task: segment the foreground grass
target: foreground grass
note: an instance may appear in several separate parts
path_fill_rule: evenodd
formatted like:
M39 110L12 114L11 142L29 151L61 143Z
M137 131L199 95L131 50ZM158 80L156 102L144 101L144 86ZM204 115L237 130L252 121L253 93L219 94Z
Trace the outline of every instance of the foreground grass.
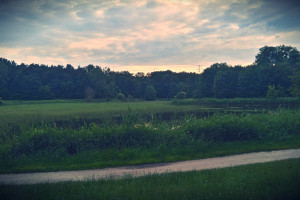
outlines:
M279 161L267 163L242 166L237 167L180 173L174 173L162 175L153 175L136 178L130 178L119 180L106 180L94 181L70 182L51 184L21 185L23 186L0 186L0 191L1 199L157 199L170 199L174 200L179 199L259 199L299 199L300 195L300 159L291 159L289 160Z
M161 146L157 148L145 149L138 148L118 149L112 149L101 151L89 151L83 152L73 155L64 154L60 155L59 153L27 156L7 159L3 159L0 163L0 173L10 173L33 172L53 171L76 170L91 169L122 166L129 165L134 165L152 163L173 162L178 161L216 157L253 152L300 148L300 136L295 136L290 138L271 140L256 140L221 143L206 143L199 146L193 146L187 147L181 146L172 148L168 148L165 146Z

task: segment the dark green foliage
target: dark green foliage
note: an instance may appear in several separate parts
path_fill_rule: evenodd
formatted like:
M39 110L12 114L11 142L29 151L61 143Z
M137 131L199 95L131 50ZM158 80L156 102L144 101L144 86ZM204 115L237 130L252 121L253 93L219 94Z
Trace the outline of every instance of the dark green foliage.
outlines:
M121 72L115 72L105 68L103 69L98 66L89 65L85 67L79 67L75 69L70 65L64 66L49 66L35 64L27 65L23 64L19 65L0 57L0 96L6 99L20 99L24 100L35 99L86 99L90 101L94 99L103 98L108 99L115 98L118 93L122 93L126 96L130 96L136 98L144 98L147 86L153 85L159 98L174 97L180 91L184 89L191 97L195 88L194 81L197 75L194 73L174 73L170 71L162 72L154 72L146 76L142 74L135 76L127 71Z
M88 86L85 90L85 96L86 100L91 102L92 101L94 100L95 94L95 90L93 88L89 87Z
M0 105L3 105L4 103L2 99L2 97L0 97Z
M224 67L224 69L220 69L216 75L214 79L214 97L219 98L232 98L236 97L238 92L237 87L238 76L239 72L244 68L239 67L241 66L237 66L235 67Z
M266 98L270 100L268 101L274 101L279 95L279 91L275 89L275 87L273 84L272 86L270 85L269 84L267 93Z
M96 150L132 148L150 148L162 146L173 147L183 145L193 145L199 142L216 142L243 141L251 139L273 138L284 137L290 135L296 135L300 133L300 112L284 111L273 112L265 114L247 114L243 115L229 114L221 115L217 114L207 118L199 119L187 117L186 119L167 123L157 123L144 121L129 109L128 114L123 117L123 123L119 125L103 124L101 126L92 123L88 126L83 126L79 129L61 128L50 127L46 125L40 128L30 128L19 131L17 136L10 139L2 135L0 152L6 153L1 156L12 156L31 155L39 153L64 151L68 154L75 154L79 152L90 150Z
M50 86L46 85L45 86L41 86L38 91L39 95L40 95L40 99L53 99L54 95L51 91L51 90Z
M273 47L269 46L266 46L259 49L259 53L256 55L256 59L255 62L259 65L264 65L273 66L277 65L281 63L287 63L291 66L293 66L296 64L297 60L299 57L299 51L294 47L282 45L280 46Z
M63 99L107 99L115 98L118 93L122 93L126 97L131 96L135 98L145 98L146 88L151 85L155 89L157 98L174 98L180 91L185 91L188 98L192 97L203 98L266 97L269 85L274 85L280 92L279 96L287 97L291 95L290 91L295 95L299 94L298 84L299 52L296 48L282 45L283 46L271 47L266 46L260 49L254 64L245 67L237 66L231 66L226 63L216 63L205 69L202 74L190 73L175 73L171 71L158 71L147 74L139 73L135 76L127 71L119 72L110 71L110 69L91 65L75 69L72 65L62 66L49 66L34 64L27 65L23 64L18 65L15 63L0 57L0 96L6 99ZM87 93L88 88L94 92Z
M203 97L200 89L196 89L193 94L193 98L199 98Z
M187 92L182 92L184 91L180 92L176 95L177 100L178 99L186 99L187 94L185 93Z
M251 98L258 97L262 97L263 95L264 87L263 89L261 84L260 86L260 78L258 74L259 74L259 67L256 65L252 65L248 66L239 72L237 79L237 96L244 98L246 97Z
M155 100L156 98L156 91L154 87L152 86L147 86L146 90L145 91L145 99L149 101Z
M132 95L128 95L128 100L130 101L134 100L134 97Z
M214 97L214 84L216 75L220 72L227 69L228 67L227 63L215 63L208 68L204 70L204 71L202 74L200 88L202 95L202 97Z
M177 78L175 74L172 71L168 70L169 71L161 72L152 72L149 78L153 81L151 81L154 88L155 88L156 96L159 98L171 98L175 96L177 92L176 89L177 83Z
M117 99L123 102L127 101L126 100L126 98L124 94L120 93L118 93L116 97Z
M300 58L298 58L297 63L294 69L293 70L293 75L291 76L292 82L292 86L291 91L294 96L300 97Z

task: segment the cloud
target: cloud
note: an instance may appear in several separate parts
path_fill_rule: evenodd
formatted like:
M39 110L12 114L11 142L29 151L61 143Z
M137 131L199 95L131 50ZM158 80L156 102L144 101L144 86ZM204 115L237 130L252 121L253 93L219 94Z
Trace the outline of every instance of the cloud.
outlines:
M267 45L276 45L285 44L300 47L299 34L299 3L295 1L247 0L236 1L232 0L216 0L212 1L200 0L139 0L134 1L120 0L105 1L99 0L93 1L67 0L63 1L49 0L3 1L0 7L0 56L20 62L54 64L62 64L85 65L90 64L112 66L143 66L147 68L153 66L180 66L192 66L200 64L208 66L215 62L227 62L233 64L248 64L254 61L254 57L260 47Z

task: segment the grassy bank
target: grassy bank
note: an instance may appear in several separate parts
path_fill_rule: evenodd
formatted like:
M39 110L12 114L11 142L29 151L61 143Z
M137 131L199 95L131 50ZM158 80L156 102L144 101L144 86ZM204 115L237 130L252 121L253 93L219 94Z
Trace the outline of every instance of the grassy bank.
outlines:
M163 175L154 175L131 179L131 178L119 180L110 180L75 182L70 182L51 184L43 184L16 186L0 186L0 194L3 199L173 199L268 199L299 199L300 195L299 189L300 187L300 159L292 159L290 160L280 161L268 163L243 166L220 169L208 170L197 172L174 173Z
M72 155L60 152L30 155L7 159L2 159L0 163L0 173L40 172L51 171L77 170L92 169L111 167L152 163L172 162L179 161L197 159L217 157L236 154L252 152L276 150L296 148L300 148L300 136L283 139L271 140L259 140L219 143L204 143L203 145L193 146L180 146L169 148L163 146L156 148L150 148L146 149L140 148L112 149L99 151L95 150L80 152L76 154Z

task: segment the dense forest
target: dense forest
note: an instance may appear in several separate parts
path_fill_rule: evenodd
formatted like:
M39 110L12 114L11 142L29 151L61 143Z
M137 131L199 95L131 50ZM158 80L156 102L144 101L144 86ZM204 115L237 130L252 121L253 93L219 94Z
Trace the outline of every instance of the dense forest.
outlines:
M294 47L281 45L276 47L267 46L260 48L253 64L245 67L239 66L231 66L225 63L216 63L205 69L202 74L181 72L182 73L175 73L171 71L158 71L146 74L141 72L134 75L128 71L118 72L112 71L108 68L102 68L98 66L91 65L75 68L71 65L63 66L50 66L35 64L28 65L24 64L17 65L14 61L10 61L4 58L0 58L0 96L3 99L18 99L22 100L37 99L87 99L91 100L95 98L111 99L116 98L122 99L127 98L137 98L151 100L158 98L188 98L192 97L199 98L213 97L217 98L254 97L266 97L268 90L272 90L280 97L298 96L300 84L300 61L299 51Z

